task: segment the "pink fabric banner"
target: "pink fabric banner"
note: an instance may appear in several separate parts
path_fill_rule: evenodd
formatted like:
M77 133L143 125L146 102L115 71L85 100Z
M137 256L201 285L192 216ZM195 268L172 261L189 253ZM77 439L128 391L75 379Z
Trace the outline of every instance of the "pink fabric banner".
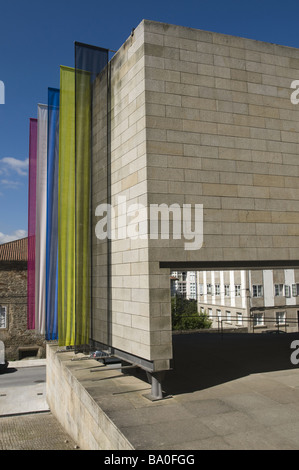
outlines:
M27 290L27 325L28 329L35 329L35 247L36 225L36 170L37 148L37 119L32 118L30 121L29 150L29 172L28 195L28 267Z

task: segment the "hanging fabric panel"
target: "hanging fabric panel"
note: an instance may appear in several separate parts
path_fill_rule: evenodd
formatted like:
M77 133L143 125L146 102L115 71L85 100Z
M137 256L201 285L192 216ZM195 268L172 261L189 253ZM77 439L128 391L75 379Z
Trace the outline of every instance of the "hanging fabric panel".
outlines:
M59 345L69 346L75 344L75 73L74 69L61 66L60 71L60 99L59 122L59 170L58 193L58 341Z
M35 276L35 328L40 334L45 334L45 288L46 266L46 228L47 222L46 218L47 208L47 136L48 114L47 105L39 105L38 106L37 139L37 159L36 182L36 253Z
M27 288L27 329L35 329L35 247L36 225L36 169L37 147L37 119L30 119L29 132L29 168L28 191L28 265Z
M76 326L76 345L89 344L90 299L90 209L89 205L90 197L90 115L91 111L90 88L90 74L86 72L76 70L76 142L76 193L75 200L76 210L75 214L76 220L76 307L76 314L75 318Z
M58 176L59 154L59 108L60 92L58 89L48 88L48 142L47 153L48 157L47 168L47 241L46 264L46 340L58 340L58 334L57 311L58 267Z
M93 86L96 78L108 63L108 51L109 50L76 42L75 47L75 130L76 186L75 212L76 216L76 312L75 316L76 334L76 345L84 345L89 344L90 334L91 300L91 177L92 141L91 137L92 122Z

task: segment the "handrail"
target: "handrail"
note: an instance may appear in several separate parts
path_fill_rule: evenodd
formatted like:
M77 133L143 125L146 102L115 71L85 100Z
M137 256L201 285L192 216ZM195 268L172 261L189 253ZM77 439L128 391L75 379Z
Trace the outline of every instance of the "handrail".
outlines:
M229 320L221 318L217 315L209 315L205 313L206 319L212 321L216 318L218 325L218 331L222 333L225 329L223 325L226 323L231 323L233 328L244 328L248 327L249 331L255 332L255 330L259 330L264 328L266 330L268 329L269 325L273 324L278 332L283 331L287 332L287 327L291 325L296 325L299 333L299 323L297 319L287 318L287 316L283 322L277 322L277 320L272 317L263 317L264 325L256 325L254 321L254 315L246 316L242 315L242 324L238 324L239 319L238 315L231 315ZM195 314L189 315L184 315L185 318L194 318ZM204 313L198 313L199 316ZM213 329L211 327L206 329Z

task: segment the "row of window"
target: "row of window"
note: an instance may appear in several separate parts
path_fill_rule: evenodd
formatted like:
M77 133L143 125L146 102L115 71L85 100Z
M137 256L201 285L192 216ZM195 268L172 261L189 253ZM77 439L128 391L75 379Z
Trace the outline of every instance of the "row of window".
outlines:
M296 284L292 284L292 286L288 285L280 284L274 284L274 294L276 297L279 296L283 296L289 298L292 296L295 297L299 296L299 285L298 283ZM252 288L252 296L255 297L263 297L263 285L253 285Z
M224 320L231 324L232 321L232 316L230 311L226 310L224 316L221 310L217 308L216 313L216 321L220 321ZM258 312L253 315L253 326L264 326L264 312ZM286 311L279 311L275 313L275 318L276 324L281 325L286 323ZM238 312L233 316L233 321L239 326L243 325L243 318L242 313ZM208 308L208 315L209 319L213 320L213 313L212 308ZM200 313L205 313L205 308L200 306Z
M292 296L295 297L299 296L299 282L291 286L282 284L274 284L274 296L284 296L288 298ZM220 296L221 292L220 288L220 284L215 284L214 286L211 284L206 284L206 294L211 295ZM264 293L263 292L263 285L254 284L252 287L252 297L263 297ZM231 296L232 292L229 285L225 283L224 288L224 296L227 297ZM234 293L236 297L241 295L241 285L237 284L234 287ZM204 285L199 283L199 294L202 295L204 294Z
M207 284L206 287L206 294L208 295L212 295L219 296L221 292L220 289L220 284L215 284L214 289L212 284ZM241 296L241 285L237 283L234 287L234 293L236 297ZM225 286L224 284L224 295L228 298L231 294L230 285L226 284ZM199 294L202 295L204 294L204 286L203 284L199 284Z
M259 313L261 312L254 314L253 318L253 322L254 326L263 326L265 325L264 320L264 313ZM286 312L282 311L278 312L276 312L275 315L276 324L281 325L285 324L286 322Z
M225 320L226 321L230 323L232 319L231 311L227 310L225 311L225 315L223 318L222 311L219 309L216 310L217 321ZM242 313L238 312L234 315L234 316L233 320L237 323L235 324L242 325L243 323L243 318ZM208 308L208 315L209 319L213 319L213 312L212 308ZM205 312L205 308L204 307L200 307L200 313L204 313Z

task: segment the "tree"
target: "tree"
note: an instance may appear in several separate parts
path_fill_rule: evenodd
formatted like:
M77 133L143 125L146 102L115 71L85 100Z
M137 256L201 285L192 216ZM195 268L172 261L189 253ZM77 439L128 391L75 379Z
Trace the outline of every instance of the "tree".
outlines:
M189 330L206 328L210 328L212 322L208 318L206 312L199 314L197 308L197 304L196 300L191 300L185 299L178 295L171 298L172 322L172 326L173 330Z

